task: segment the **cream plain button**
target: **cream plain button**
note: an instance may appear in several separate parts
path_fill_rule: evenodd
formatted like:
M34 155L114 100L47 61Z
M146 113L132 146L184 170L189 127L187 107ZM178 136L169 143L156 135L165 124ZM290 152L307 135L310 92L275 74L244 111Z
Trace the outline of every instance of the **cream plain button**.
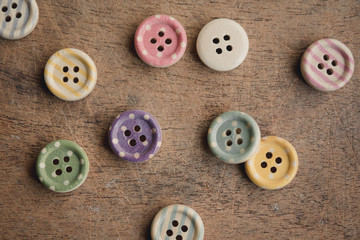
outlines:
M217 71L229 71L239 66L243 62L247 55L249 47L249 42L247 34L240 24L232 20L223 18L221 19L216 19L208 23L203 27L198 36L196 45L198 54L202 62L210 68Z

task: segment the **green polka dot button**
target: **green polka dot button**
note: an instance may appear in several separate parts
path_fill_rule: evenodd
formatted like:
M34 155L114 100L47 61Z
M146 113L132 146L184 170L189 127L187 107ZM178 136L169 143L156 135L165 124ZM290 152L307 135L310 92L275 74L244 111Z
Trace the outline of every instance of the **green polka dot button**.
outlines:
M231 112L226 112L217 117L212 123L208 131L208 143L213 154L223 161L230 164L238 164L247 161L255 152L259 147L261 136L259 127L255 120L247 114L239 111L229 111Z
M50 143L42 149L37 159L36 166L36 170L40 181L49 189L56 192L68 192L76 189L84 182L87 177L89 170L89 163L88 158L84 150L74 142L66 140L58 140Z

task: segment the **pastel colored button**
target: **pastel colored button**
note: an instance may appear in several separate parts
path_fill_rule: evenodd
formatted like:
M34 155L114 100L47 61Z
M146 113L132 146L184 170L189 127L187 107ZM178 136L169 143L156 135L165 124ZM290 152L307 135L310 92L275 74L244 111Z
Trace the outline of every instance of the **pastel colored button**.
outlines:
M179 61L183 55L185 51L187 43L187 38L186 33L182 25L173 17L165 15L156 15L148 18L140 24L135 34L135 48L138 55L144 62L153 67L167 67L172 65Z
M109 141L112 149L116 155L125 160L132 162L143 162L152 158L158 151L161 145L161 139L162 139L160 126L154 117L150 114L144 111L138 110L129 110L119 115L113 122L109 129Z
M202 62L211 69L218 71L229 71L239 66L243 62L247 55L249 47L249 41L246 33L242 26L233 20L223 18L213 20L205 25L200 32L197 39L196 46L198 54Z
M68 192L74 190L84 183L89 171L89 163L88 158L84 150L74 142L66 140L58 140L50 143L42 149L37 159L36 165L36 169L39 180L49 189L56 192Z
M166 207L159 211L153 220L151 227L151 236L152 240L163 240L167 239L182 240L202 240L204 237L204 225L200 216L191 208L187 206L178 204L174 204Z
M252 156L250 160L245 163L245 166L248 177L258 186L266 189L278 189L283 187L290 183L296 175L298 168L298 156L293 146L286 140L276 136L262 137L258 152Z
M46 85L53 94L61 99L69 101L74 101L82 99L89 95L96 85L97 77L97 69L92 59L84 52L73 48L67 48L59 51L52 55L46 64L44 74Z
M310 45L303 55L301 61L301 71L304 78L309 85L318 90L323 91L334 91L342 87L350 81L354 71L354 59L352 53L346 45L336 39L326 38L317 41Z
M237 164L244 162L250 158L255 152L259 145L261 136L259 127L255 120L247 114L239 111L232 111L221 114L213 121L208 131L208 143L213 154L226 163Z
M36 26L38 21L39 15L39 11L38 6L35 0L2 0L0 3L0 36L3 38L13 40L20 39L26 36L32 32Z

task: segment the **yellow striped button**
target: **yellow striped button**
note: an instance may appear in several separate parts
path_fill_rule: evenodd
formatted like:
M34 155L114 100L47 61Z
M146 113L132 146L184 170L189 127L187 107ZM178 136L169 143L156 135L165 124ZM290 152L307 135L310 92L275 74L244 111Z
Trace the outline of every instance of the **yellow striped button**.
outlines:
M76 49L68 48L59 51L52 55L45 66L44 75L46 84L50 91L56 96L64 100L71 101L79 100L90 94L96 84L97 78L97 69L92 59L84 52Z
M258 186L267 189L278 189L283 187L290 183L297 173L298 167L298 156L293 146L287 140L274 136L261 138L260 146L256 154L251 157L245 164L246 171L249 178Z

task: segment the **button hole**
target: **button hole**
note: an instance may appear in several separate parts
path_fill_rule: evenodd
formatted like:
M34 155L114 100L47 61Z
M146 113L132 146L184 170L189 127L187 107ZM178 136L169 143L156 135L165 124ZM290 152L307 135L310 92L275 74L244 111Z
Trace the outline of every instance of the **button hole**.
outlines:
M165 32L162 31L158 32L158 36L161 37L165 36L164 35L164 33Z
M11 17L9 16L8 15L5 19L6 22L10 22L11 21Z
M177 235L176 238L176 240L182 240L184 238L180 235Z
M56 175L59 176L62 174L62 170L61 169L57 169L55 172Z
M66 77L63 77L63 82L68 82L68 77L64 76Z
M126 135L127 137L131 135L131 131L130 130L126 130L124 133L125 137Z
M181 229L183 232L187 232L188 231L188 227L185 225L184 224L181 228Z
M231 130L227 129L229 130L226 130L225 134L227 135L225 136L230 136L231 134Z
M321 69L319 70L324 69L324 64L323 63L319 63L318 66L318 68Z
M16 15L16 18L19 18L17 19L21 18L22 15L19 11Z
M326 54L323 56L323 58L326 62L327 61L331 58Z
M333 66L337 66L337 64L338 64L336 60L333 60L332 63Z
M222 49L221 48L217 48L216 51L217 54L221 54L222 53Z
M76 76L73 80L74 83L78 83L79 81L79 80Z
M262 163L261 161L261 166L262 168L266 168L267 166L267 164L264 160Z
M154 38L152 38L150 41L150 43L154 44L158 41Z
M162 52L164 49L164 47L160 45L157 49L158 51Z
M243 139L242 138L238 138L237 140L237 144L240 145L243 143Z
M334 69L329 68L328 70L327 68L327 73L328 75L332 75L334 71L332 70Z
M168 39L165 40L165 42L168 46L169 45L172 43L172 40L168 38Z
M75 66L73 70L75 73L79 72L79 67L77 66Z
M167 230L166 234L168 235L166 236L170 236L169 237L173 235L173 231L169 229L170 230Z
M17 7L17 3L13 3L12 6L13 9L16 9Z
M2 11L5 12L8 10L7 6L3 6L5 7L2 7Z
M225 41L229 41L230 40L230 36L228 35L226 35L223 37Z
M239 128L238 128L235 130L236 134L240 134L241 133L241 129Z
M232 141L230 140L229 139L226 143L227 146L231 146L232 145Z
M277 171L276 167L271 167L270 171L273 173L275 173Z
M129 142L130 146L136 146L136 144L137 144L135 139L131 139Z
M276 163L279 164L282 162L282 161L281 157L277 157L275 160Z
M177 227L179 223L177 222L179 221L175 220L172 222L173 227Z
M271 152L267 152L266 154L266 158L269 159L271 159L273 155Z
M219 43L219 39L218 38L214 38L213 41L214 44L218 44Z
M65 157L64 158L64 162L69 162L70 158L67 156Z
M53 162L54 165L58 165L59 163L59 159L54 159Z
M66 172L70 173L71 171L72 173L72 168L73 167L69 166L66 168Z
M66 72L64 73L68 72L69 68L66 66L63 67L63 72Z
M141 142L145 142L146 140L146 136L145 135L141 135L139 139Z
M134 128L134 131L138 132L141 131L141 127L138 125L137 124Z

